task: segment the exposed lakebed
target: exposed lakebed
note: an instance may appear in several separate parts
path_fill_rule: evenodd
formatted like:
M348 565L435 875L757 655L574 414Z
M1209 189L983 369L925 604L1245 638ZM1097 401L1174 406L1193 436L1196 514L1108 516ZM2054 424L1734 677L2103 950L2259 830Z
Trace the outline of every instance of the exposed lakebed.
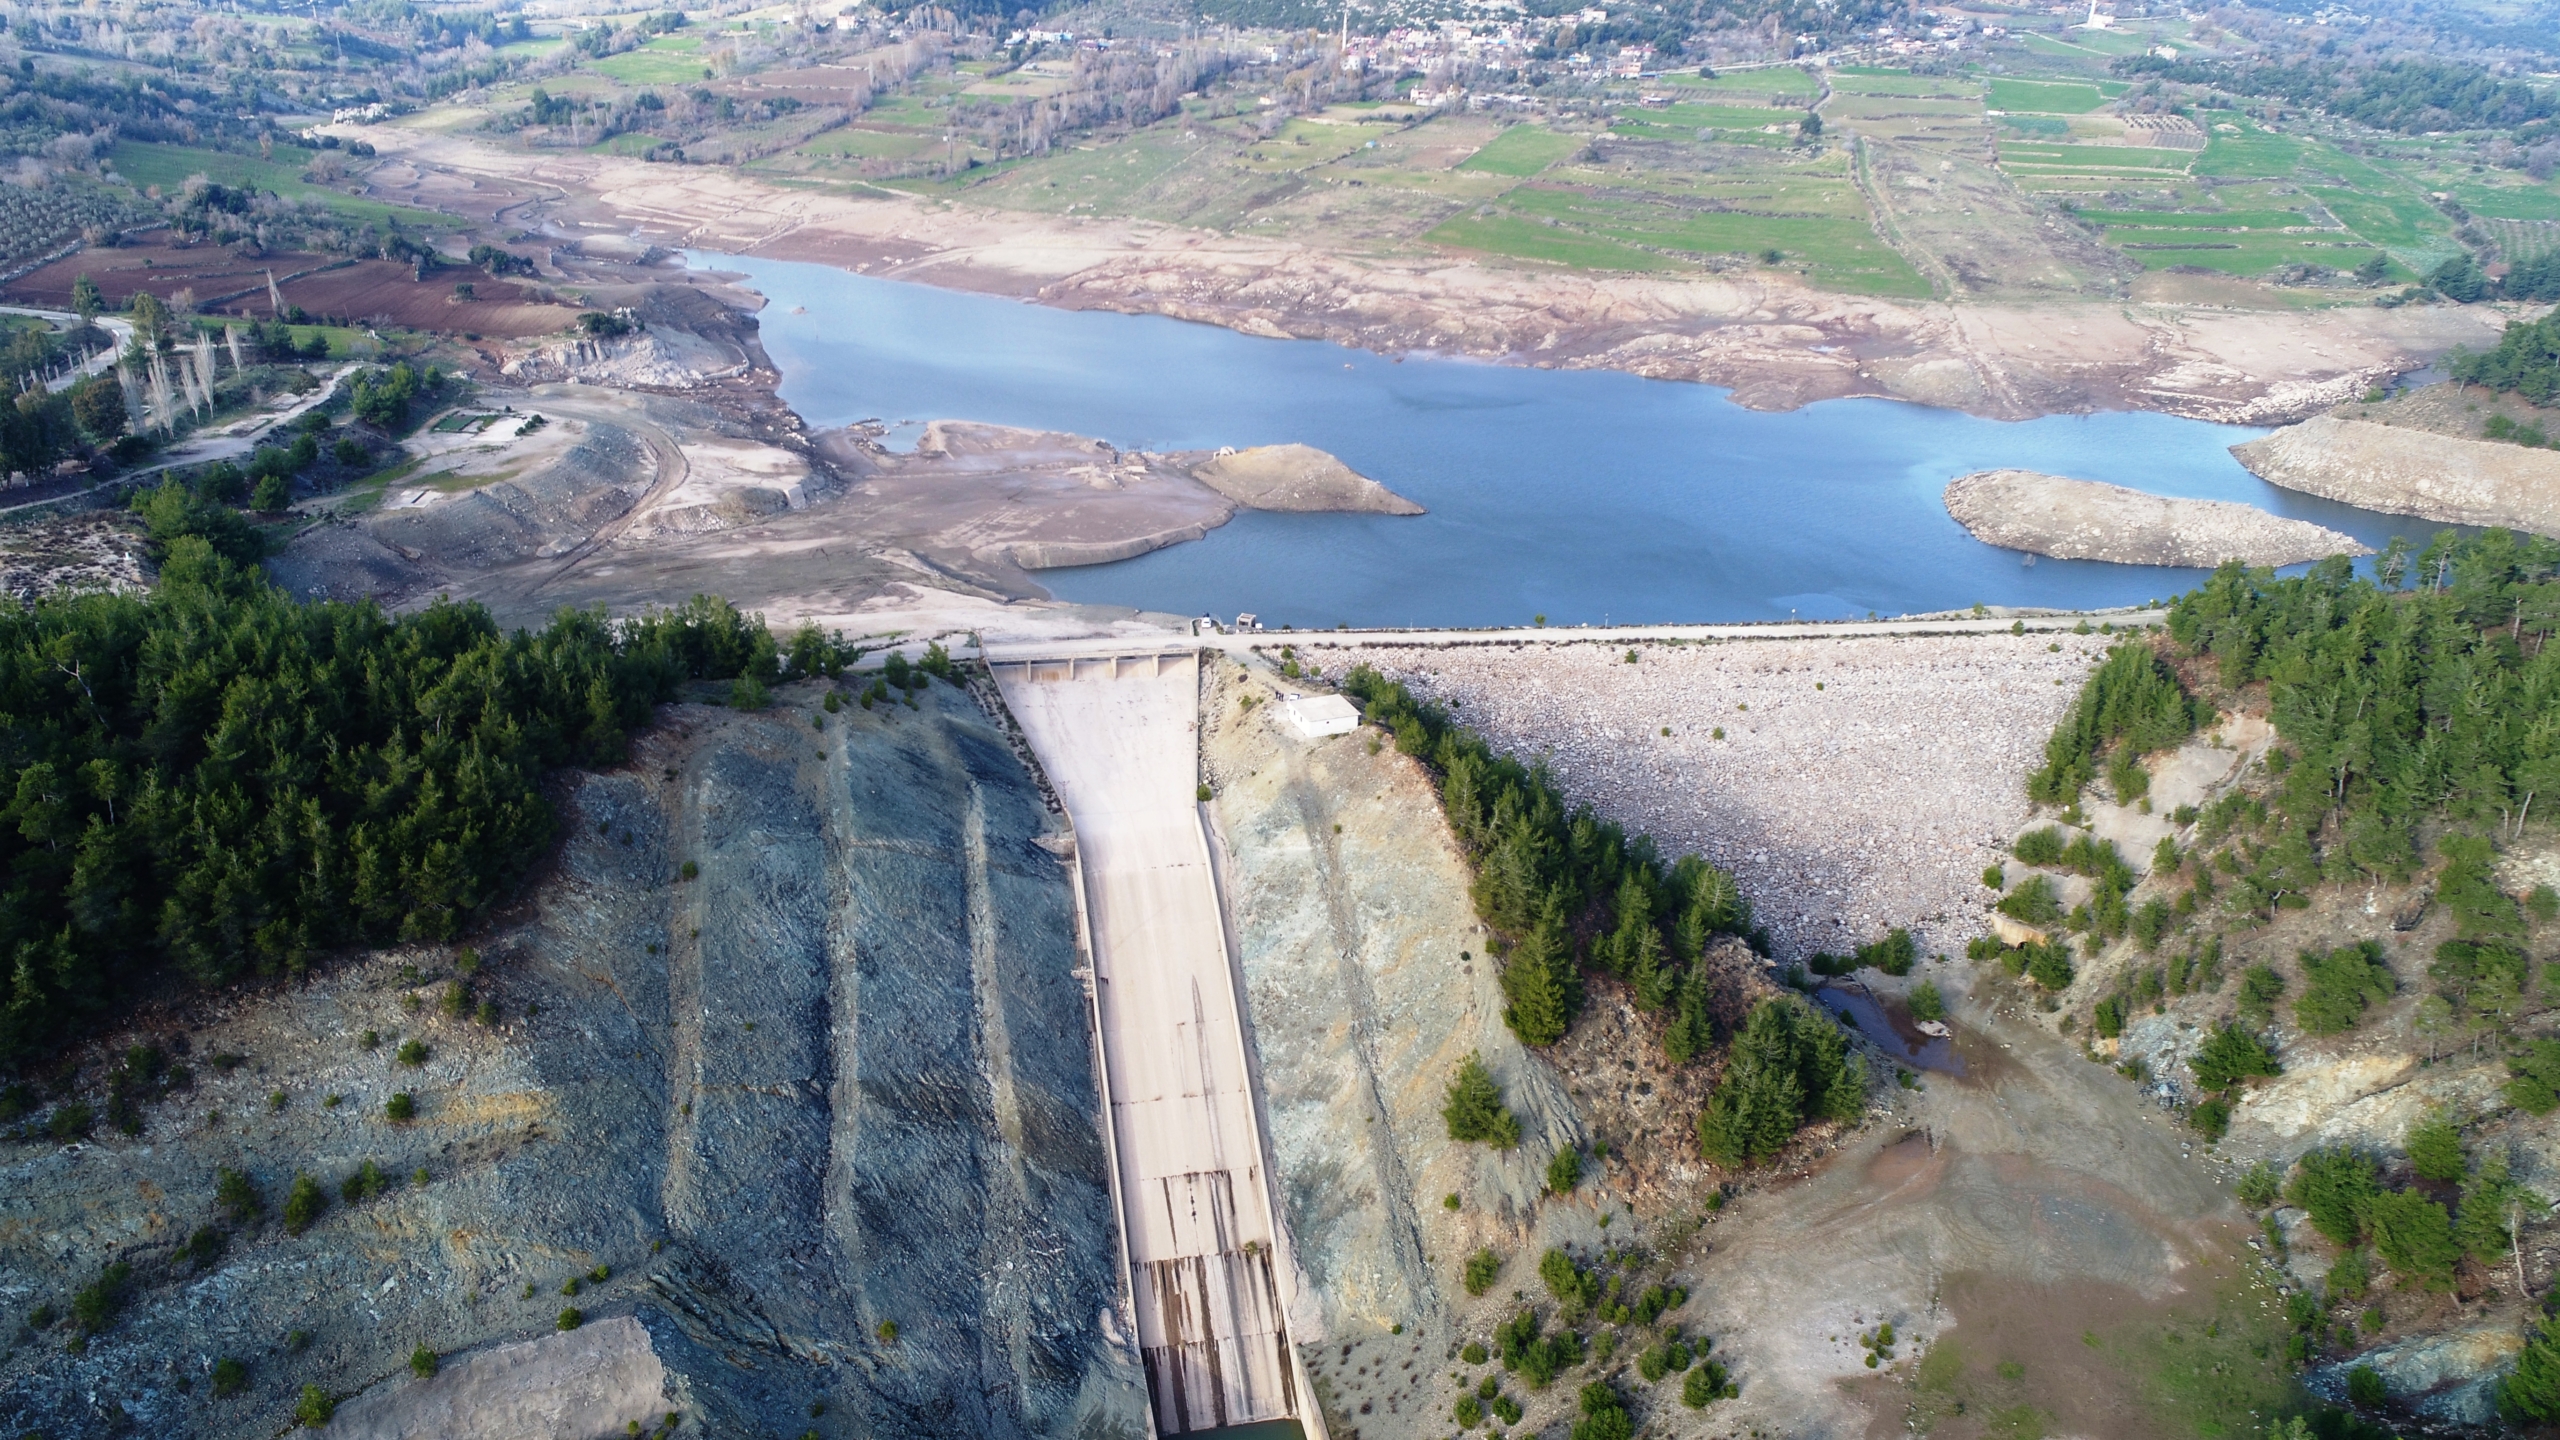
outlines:
M763 345L782 373L781 394L814 427L884 420L893 446L931 419L962 419L1096 436L1124 449L1159 451L1290 443L1312 444L1428 509L1424 516L1245 513L1203 539L1111 564L1044 571L1040 581L1061 598L1181 613L1256 611L1270 624L1451 625L1749 620L1915 613L1985 604L2084 607L2139 603L2195 584L2200 570L2028 558L1975 540L1944 511L1940 493L1957 474L2009 467L2104 481L2163 496L2243 502L2346 533L2379 550L2396 533L2422 539L2441 527L2288 492L2250 475L2227 450L2267 432L2144 413L2074 414L2007 423L1885 400L1840 400L1779 414L1742 409L1712 387L1619 374L1373 354L1321 342L1267 339L1156 317L1073 311L867 277L815 264L699 254L695 263L740 274L773 302L761 315Z

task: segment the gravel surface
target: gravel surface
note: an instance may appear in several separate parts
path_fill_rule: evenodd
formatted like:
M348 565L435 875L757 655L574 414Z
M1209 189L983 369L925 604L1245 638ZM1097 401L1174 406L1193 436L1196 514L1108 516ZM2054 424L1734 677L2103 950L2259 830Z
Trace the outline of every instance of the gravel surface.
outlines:
M2030 816L2022 781L2109 637L2061 633L1637 646L1638 664L1625 663L1626 647L1564 642L1483 648L1351 647L1316 652L1330 679L1366 662L1425 696L1453 703L1459 716L1499 748L1526 759L1544 756L1566 795L1635 832L1652 834L1667 858L1694 851L1737 874L1783 959L1843 948L1899 924L1912 927L1926 949L1952 952L1986 927L1988 892L1979 878Z

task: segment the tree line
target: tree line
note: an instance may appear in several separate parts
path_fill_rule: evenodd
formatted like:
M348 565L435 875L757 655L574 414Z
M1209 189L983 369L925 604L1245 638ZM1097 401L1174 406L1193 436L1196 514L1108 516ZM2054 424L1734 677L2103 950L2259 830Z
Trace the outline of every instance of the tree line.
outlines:
M1680 1065L1706 1058L1718 1042L1706 953L1717 936L1744 936L1764 952L1768 943L1732 876L1693 854L1666 865L1652 841L1567 803L1546 770L1497 753L1438 706L1418 701L1402 686L1364 665L1351 670L1343 686L1404 753L1421 761L1435 774L1445 814L1475 870L1470 894L1479 918L1497 937L1507 1026L1526 1044L1543 1048L1563 1039L1581 1002L1588 972L1621 980L1639 1011L1666 1016L1662 1042L1666 1060ZM1751 1014L1700 1124L1702 1151L1723 1164L1763 1160L1806 1122L1853 1115L1864 1106L1865 1071L1832 1021L1795 996L1766 1000Z
M778 677L783 658L761 622L711 598L614 624L598 612L563 612L540 632L503 632L480 606L443 603L397 618L368 603L297 602L253 570L255 543L233 512L173 489L152 521L162 574L152 594L53 596L0 616L0 757L14 780L0 822L0 1063L23 1064L59 1050L148 986L209 987L250 976L298 973L331 947L449 938L508 891L552 840L555 817L539 786L550 768L618 762L630 734L688 678Z
M2560 311L2531 322L2508 322L2496 348L2476 354L2457 352L2447 367L2454 379L2466 384L2478 384L2503 393L2514 393L2540 407L2560 401ZM2560 250L2545 258L2552 294L2533 298L2560 299Z
M2378 129L2406 133L2490 129L2510 130L2526 141L2547 136L2560 104L2549 92L2522 81L2502 79L2476 64L2428 59L2346 60L2322 57L2285 64L2143 54L2118 59L2112 69L2125 78L2151 78L2221 90L2233 94L2276 98Z

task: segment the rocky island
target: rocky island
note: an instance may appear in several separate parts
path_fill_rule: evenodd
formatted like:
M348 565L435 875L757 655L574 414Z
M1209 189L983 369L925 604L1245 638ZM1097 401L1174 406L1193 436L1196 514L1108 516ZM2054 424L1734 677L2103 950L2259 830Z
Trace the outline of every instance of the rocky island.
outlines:
M1978 539L1993 545L2053 558L2102 560L2117 563L2210 568L2233 558L2251 565L2285 566L2339 554L2363 556L2374 552L2351 537L2308 522L2286 519L2240 503L2160 497L2109 484L2010 469L1970 473L1951 482L1943 495L1948 513Z

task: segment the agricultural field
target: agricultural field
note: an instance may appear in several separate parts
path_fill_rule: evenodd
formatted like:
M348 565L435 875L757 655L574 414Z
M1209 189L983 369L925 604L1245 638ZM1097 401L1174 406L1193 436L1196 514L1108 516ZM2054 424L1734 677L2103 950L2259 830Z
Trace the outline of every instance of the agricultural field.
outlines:
M1580 137L1558 134L1534 123L1511 126L1459 165L1460 169L1521 178L1533 176L1584 147L1586 141Z
M713 71L704 64L705 43L699 36L678 34L658 37L631 51L587 63L587 69L621 83L635 86L676 85L709 79Z
M1930 294L1929 283L1877 235L1843 154L1837 150L1782 157L1722 148L1713 168L1692 168L1676 153L1660 164L1562 165L1432 229L1424 238L1438 244L1514 259L1584 268L1667 270L1704 267L1711 262L1780 265L1827 289L1916 299Z
M174 194L193 175L202 174L215 183L236 187L252 187L294 200L315 200L357 220L384 223L394 220L414 228L449 228L457 222L451 216L374 201L306 178L307 168L320 156L340 153L282 145L274 147L272 158L173 144L119 141L110 155L114 171L140 188Z

